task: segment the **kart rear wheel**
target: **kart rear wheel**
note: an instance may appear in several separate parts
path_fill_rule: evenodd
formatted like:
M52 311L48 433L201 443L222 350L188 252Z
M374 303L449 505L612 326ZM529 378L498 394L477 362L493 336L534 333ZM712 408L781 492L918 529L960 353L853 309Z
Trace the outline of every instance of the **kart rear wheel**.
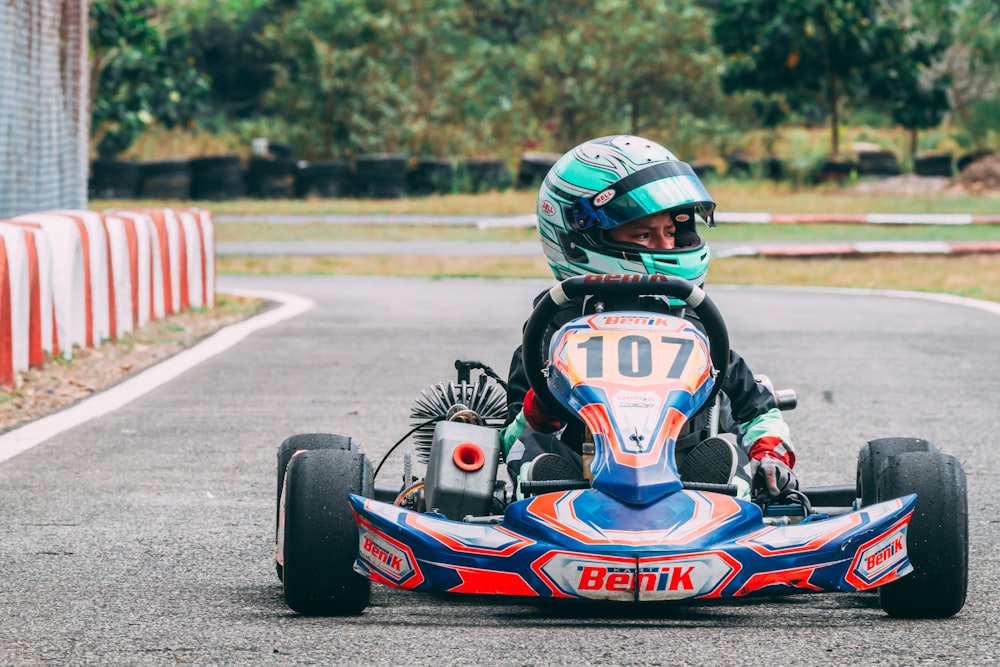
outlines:
M279 447L277 453L277 483L276 506L276 531L280 512L280 502L286 470L292 457L296 451L305 450L339 449L344 450L358 450L350 437L341 435L323 433L294 434L284 440ZM279 580L283 580L283 570L282 565L275 562L276 572Z
M353 568L358 548L358 532L347 497L349 492L371 498L373 491L373 475L370 462L358 452L335 449L305 451L290 461L286 475L284 518L284 591L287 604L298 613L306 615L351 615L361 613L369 602L370 584L367 578L356 573Z
M955 615L965 604L968 577L968 512L966 478L960 463L955 457L935 451L903 453L886 459L878 480L877 499L883 501L916 492L918 500L906 534L907 550L914 572L878 589L881 607L892 617L915 618L945 618Z
M878 477L882 467L886 460L893 456L910 452L937 452L936 446L926 440L915 438L891 437L871 440L861 447L858 458L857 473L857 496L860 500L861 507L876 503Z

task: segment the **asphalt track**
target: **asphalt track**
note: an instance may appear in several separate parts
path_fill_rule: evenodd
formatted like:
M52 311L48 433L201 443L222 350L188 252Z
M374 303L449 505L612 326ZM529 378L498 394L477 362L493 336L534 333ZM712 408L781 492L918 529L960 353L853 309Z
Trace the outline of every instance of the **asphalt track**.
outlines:
M735 344L757 370L798 391L799 407L787 416L797 440L800 476L810 485L852 482L857 448L867 438L896 435L927 437L962 461L969 478L971 557L969 601L957 618L941 621L893 621L881 613L872 595L829 594L760 601L633 608L586 605L537 605L514 601L436 597L375 588L372 606L358 619L299 618L285 607L271 561L274 514L274 451L291 432L331 431L351 435L376 459L407 430L412 399L429 384L452 378L454 358L478 358L504 373L531 299L548 281L419 280L343 277L221 278L219 289L269 290L294 296L287 309L270 310L271 326L224 332L213 353L193 353L179 371L161 370L162 378L121 385L123 397L65 424L17 441L19 430L0 436L0 504L5 509L0 531L0 664L145 664L544 665L769 664L836 665L993 664L998 660L996 614L1000 606L1000 509L996 435L1000 430L1000 349L997 304L856 291L712 287ZM382 474L390 478L400 471L395 459Z

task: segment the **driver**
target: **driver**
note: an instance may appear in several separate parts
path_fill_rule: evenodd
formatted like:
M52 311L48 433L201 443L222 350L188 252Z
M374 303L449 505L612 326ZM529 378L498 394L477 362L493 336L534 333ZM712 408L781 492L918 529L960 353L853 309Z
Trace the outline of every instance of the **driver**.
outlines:
M540 188L537 206L537 225L545 256L557 280L583 274L640 273L676 276L703 286L711 252L696 230L696 215L713 228L715 203L691 167L657 143L636 136L618 135L594 139L576 146L553 165ZM675 455L681 480L736 485L739 497L748 498L755 492L776 499L799 486L793 470L795 455L787 426L771 392L758 382L742 357L733 350L721 394L719 435L712 435L708 409L693 416L676 442ZM524 480L580 479L582 475L581 445L585 429L579 420L566 424L547 412L528 385L520 347L513 353L508 382L508 418L501 434L506 465L517 489ZM684 302L651 295L627 307L676 315L702 326ZM584 299L564 305L555 318L549 336L566 322L593 311L594 305Z

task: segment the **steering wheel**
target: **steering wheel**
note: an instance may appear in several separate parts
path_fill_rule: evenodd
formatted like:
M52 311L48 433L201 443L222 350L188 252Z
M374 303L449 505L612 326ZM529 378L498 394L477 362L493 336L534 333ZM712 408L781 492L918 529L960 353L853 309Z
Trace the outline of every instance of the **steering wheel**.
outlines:
M539 299L525 326L522 347L523 362L529 385L550 414L564 417L573 416L553 395L549 389L544 371L548 358L544 336L557 312L569 301L587 296L601 297L612 300L621 298L634 299L644 295L664 296L682 300L698 315L707 335L712 363L716 371L714 386L706 401L706 406L714 401L725 379L729 363L730 351L728 331L719 310L703 290L691 282L681 278L659 275L626 274L600 274L567 278L552 288Z

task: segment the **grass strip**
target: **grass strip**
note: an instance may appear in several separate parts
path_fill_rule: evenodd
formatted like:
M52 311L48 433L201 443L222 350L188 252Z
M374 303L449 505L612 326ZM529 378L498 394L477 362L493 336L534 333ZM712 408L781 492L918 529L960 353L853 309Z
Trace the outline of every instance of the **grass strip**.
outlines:
M843 287L943 292L971 298L1000 301L1000 258L996 255L901 255L854 256L839 258L781 258L731 257L713 259L708 284L728 284ZM363 275L442 278L552 278L551 271L542 257L357 256L280 257L219 257L218 264L219 273L247 275Z

